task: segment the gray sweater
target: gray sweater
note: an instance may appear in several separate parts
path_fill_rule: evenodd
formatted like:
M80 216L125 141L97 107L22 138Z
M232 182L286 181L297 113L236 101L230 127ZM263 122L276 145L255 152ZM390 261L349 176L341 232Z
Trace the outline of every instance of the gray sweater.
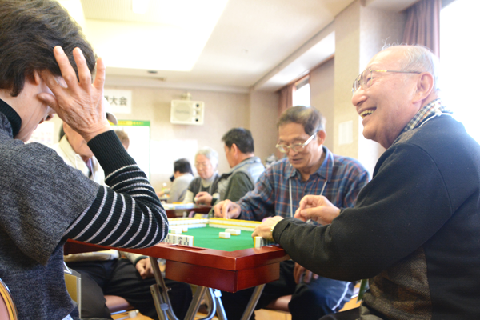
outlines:
M145 175L126 152L112 130L93 138L88 144L105 171L107 188L100 186L83 176L81 172L67 165L52 149L37 143L26 144L14 138L21 126L21 119L13 109L0 99L0 170L2 174L0 181L0 277L10 289L19 314L19 319L62 319L74 311L74 305L65 289L62 246L67 238L109 246L135 248L141 248L153 245L162 240L168 231L168 223L163 209Z

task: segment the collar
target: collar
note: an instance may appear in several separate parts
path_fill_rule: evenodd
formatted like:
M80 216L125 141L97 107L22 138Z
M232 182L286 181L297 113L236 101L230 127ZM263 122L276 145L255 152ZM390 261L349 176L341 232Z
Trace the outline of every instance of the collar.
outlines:
M445 108L447 107L442 106L441 99L439 98L435 100L422 107L415 115L407 124L394 142L395 143L403 133L417 128L421 126L430 120L443 114L451 114L453 113Z
M313 175L317 175L325 180L327 180L332 176L333 172L334 165L334 161L333 152L332 154L326 146L322 146L323 152L325 154L325 158L322 164L318 169L318 170L310 175L310 180ZM301 179L301 173L296 169L289 163L286 169L286 176L289 178L293 178L297 177L297 178Z
M12 137L16 137L17 136L22 124L22 120L21 118L15 110L9 105L1 99L0 100L0 112L4 114L7 118L10 123L12 130Z
M251 163L260 162L261 162L259 158L254 156L247 158L243 160L238 164L232 168L231 169L226 175L230 175L234 172L238 170L240 168Z

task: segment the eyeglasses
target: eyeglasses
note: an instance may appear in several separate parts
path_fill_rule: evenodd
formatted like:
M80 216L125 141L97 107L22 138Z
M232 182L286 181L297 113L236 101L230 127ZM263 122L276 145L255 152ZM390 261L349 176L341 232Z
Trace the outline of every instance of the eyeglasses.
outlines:
M277 144L276 147L280 152L284 153L288 153L288 152L290 149L296 152L301 152L313 139L316 135L316 133L315 133L309 137L304 143L294 143L291 145L290 146Z
M393 73L414 74L420 74L423 72L417 71L409 71L387 70L375 70L367 69L362 72L362 73L358 75L353 84L352 91L352 93L355 93L360 87L361 86L365 88L366 88L370 87L372 78L373 78L373 72L387 73L388 72Z

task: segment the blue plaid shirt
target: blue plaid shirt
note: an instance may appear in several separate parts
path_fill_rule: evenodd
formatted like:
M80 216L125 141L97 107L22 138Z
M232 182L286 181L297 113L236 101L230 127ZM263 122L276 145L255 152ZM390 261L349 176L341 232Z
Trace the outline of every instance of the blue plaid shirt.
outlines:
M318 170L309 177L308 181L303 182L301 174L289 163L288 159L282 159L270 166L260 177L255 186L254 190L249 192L238 202L242 209L239 219L260 221L264 218L279 215L285 218L293 216L298 207L300 200L307 194L319 195L324 188L323 195L336 206L340 208L353 207L359 192L366 185L370 178L365 168L356 160L332 154L327 148L323 147L326 158ZM290 186L291 184L292 213L290 209Z

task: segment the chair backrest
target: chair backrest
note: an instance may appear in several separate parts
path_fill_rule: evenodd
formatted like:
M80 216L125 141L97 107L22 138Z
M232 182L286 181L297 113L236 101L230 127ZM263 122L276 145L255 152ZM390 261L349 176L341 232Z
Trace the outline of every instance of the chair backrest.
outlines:
M65 265L64 266L64 272L66 287L67 291L72 299L72 300L76 302L78 306L78 311L80 319L81 317L81 307L82 303L81 298L81 274L74 270L69 268Z
M18 316L16 308L10 295L10 293L8 287L4 284L2 280L0 278L0 319L14 320L18 320Z

